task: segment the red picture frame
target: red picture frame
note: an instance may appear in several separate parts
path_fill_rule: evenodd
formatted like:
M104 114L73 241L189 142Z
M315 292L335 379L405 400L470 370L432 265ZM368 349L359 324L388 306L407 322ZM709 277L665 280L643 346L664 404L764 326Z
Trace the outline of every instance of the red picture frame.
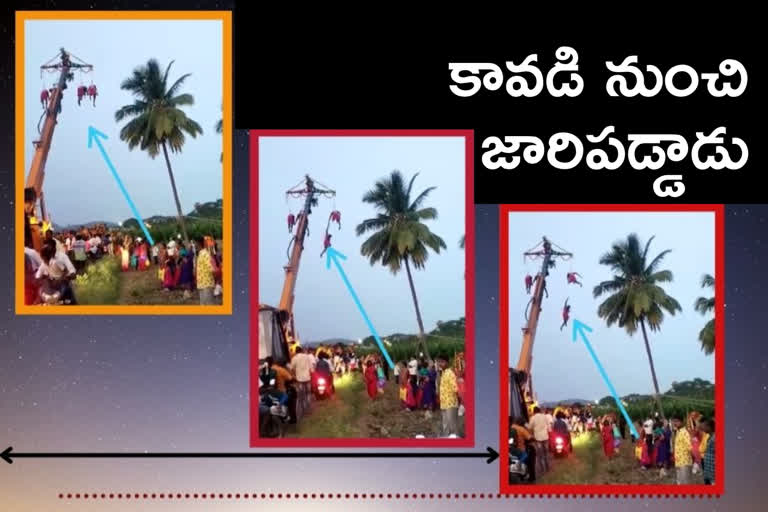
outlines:
M501 494L524 495L601 495L716 496L722 494L724 489L724 364L725 314L724 205L691 204L681 205L646 204L559 204L555 205L537 204L506 204L499 207L499 235L500 321L500 362L499 367L500 391L499 438L499 486ZM541 485L537 484L511 485L508 480L509 453L506 448L508 443L509 399L508 393L509 377L509 240L510 214L514 212L712 212L715 217L715 272L716 278L715 299L716 335L715 358L715 420L716 434L715 438L716 480L714 485L636 485L630 484L590 485Z
M474 446L475 438L475 375L474 313L475 307L475 278L474 259L475 237L474 194L474 132L470 130L251 130L249 134L250 150L250 224L251 228L250 253L250 447L314 448L390 448L401 447L424 448L458 448ZM258 375L258 327L259 293L258 269L259 261L259 204L259 140L263 137L460 137L464 139L465 157L465 267L466 271L465 300L465 353L466 367L465 382L468 392L465 397L465 437L456 439L398 439L370 438L342 439L308 438L304 439L288 438L259 438L258 403L259 399L257 383Z

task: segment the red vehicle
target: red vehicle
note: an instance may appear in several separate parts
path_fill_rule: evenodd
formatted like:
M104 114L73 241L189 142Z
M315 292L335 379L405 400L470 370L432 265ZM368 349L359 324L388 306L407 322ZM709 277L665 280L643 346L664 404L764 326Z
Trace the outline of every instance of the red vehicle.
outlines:
M571 453L572 449L570 434L566 436L558 432L550 432L550 451L557 457L563 456L566 457Z
M333 377L324 373L313 372L312 377L312 391L316 399L319 400L323 399L332 395L334 391L333 381Z

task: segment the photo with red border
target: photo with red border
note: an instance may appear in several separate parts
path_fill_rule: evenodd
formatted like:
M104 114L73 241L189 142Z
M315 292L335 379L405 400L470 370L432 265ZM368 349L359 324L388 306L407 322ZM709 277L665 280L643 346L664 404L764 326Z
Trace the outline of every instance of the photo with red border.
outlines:
M695 204L683 205L640 204L630 205L602 204L576 204L558 205L536 204L500 205L499 271L500 285L500 362L499 366L500 392L499 437L500 454L499 463L500 492L504 494L525 495L605 495L720 496L724 489L724 340L725 269L724 256L724 205ZM510 344L509 265L510 213L563 212L639 212L670 212L709 212L714 214L715 279L715 337L717 341L714 354L715 384L715 481L713 485L695 484L688 485L622 484L578 484L546 485L535 483L509 484L509 459L508 443L510 400L509 348Z
M475 374L475 317L475 279L474 258L475 236L474 197L474 132L470 130L250 130L250 137L250 291L250 447L317 448L389 448L402 447L425 448L458 448L474 446L475 436ZM464 139L465 177L465 328L465 386L467 391L464 398L465 414L464 437L458 438L265 438L259 437L259 312L260 308L259 283L259 140L267 137L401 137L405 138L428 137L458 137Z

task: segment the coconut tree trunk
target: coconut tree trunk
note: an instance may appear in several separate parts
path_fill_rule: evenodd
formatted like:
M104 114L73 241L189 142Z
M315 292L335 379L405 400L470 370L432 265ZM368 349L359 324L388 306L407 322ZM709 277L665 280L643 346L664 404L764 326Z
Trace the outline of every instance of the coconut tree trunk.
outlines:
M640 318L640 322L646 350L653 381L655 393L654 394L654 398L656 402L663 420L666 420L664 413L660 396L660 392L656 372L646 330L644 319Z
M429 353L425 338L424 328L414 284L410 267L408 255L404 259L408 279L411 291L416 313L419 330L419 343L426 356L428 361L432 361L431 357Z
M169 177L177 210L177 215L184 240L187 245L189 244L189 239L186 228L183 214L181 206L169 157L166 144L164 141L162 145L163 152L167 167Z

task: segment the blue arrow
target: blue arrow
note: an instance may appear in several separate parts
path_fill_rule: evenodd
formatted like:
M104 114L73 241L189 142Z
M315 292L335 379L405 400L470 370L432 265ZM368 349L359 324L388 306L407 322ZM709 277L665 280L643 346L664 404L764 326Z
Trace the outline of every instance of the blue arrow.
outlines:
M134 215L149 243L154 246L154 242L141 217L135 205L131 199L120 178L113 164L109 158L101 142L100 138L107 139L107 135L97 130L90 125L88 128L88 142L87 146L90 150L95 140L102 157L106 163L118 185Z
M375 339L390 368L394 368L394 365L379 336L360 301L343 269L339 260L346 260L347 257L332 247L328 247L327 251L326 266L330 270L332 260L336 267L348 291L352 297L357 307L364 319L369 330Z
M591 332L593 329L578 320L573 320L573 342L575 343L579 335L580 335L587 349L617 404L619 409L626 421L635 439L639 438L638 433L625 408L619 396L607 375L592 347L584 331Z

